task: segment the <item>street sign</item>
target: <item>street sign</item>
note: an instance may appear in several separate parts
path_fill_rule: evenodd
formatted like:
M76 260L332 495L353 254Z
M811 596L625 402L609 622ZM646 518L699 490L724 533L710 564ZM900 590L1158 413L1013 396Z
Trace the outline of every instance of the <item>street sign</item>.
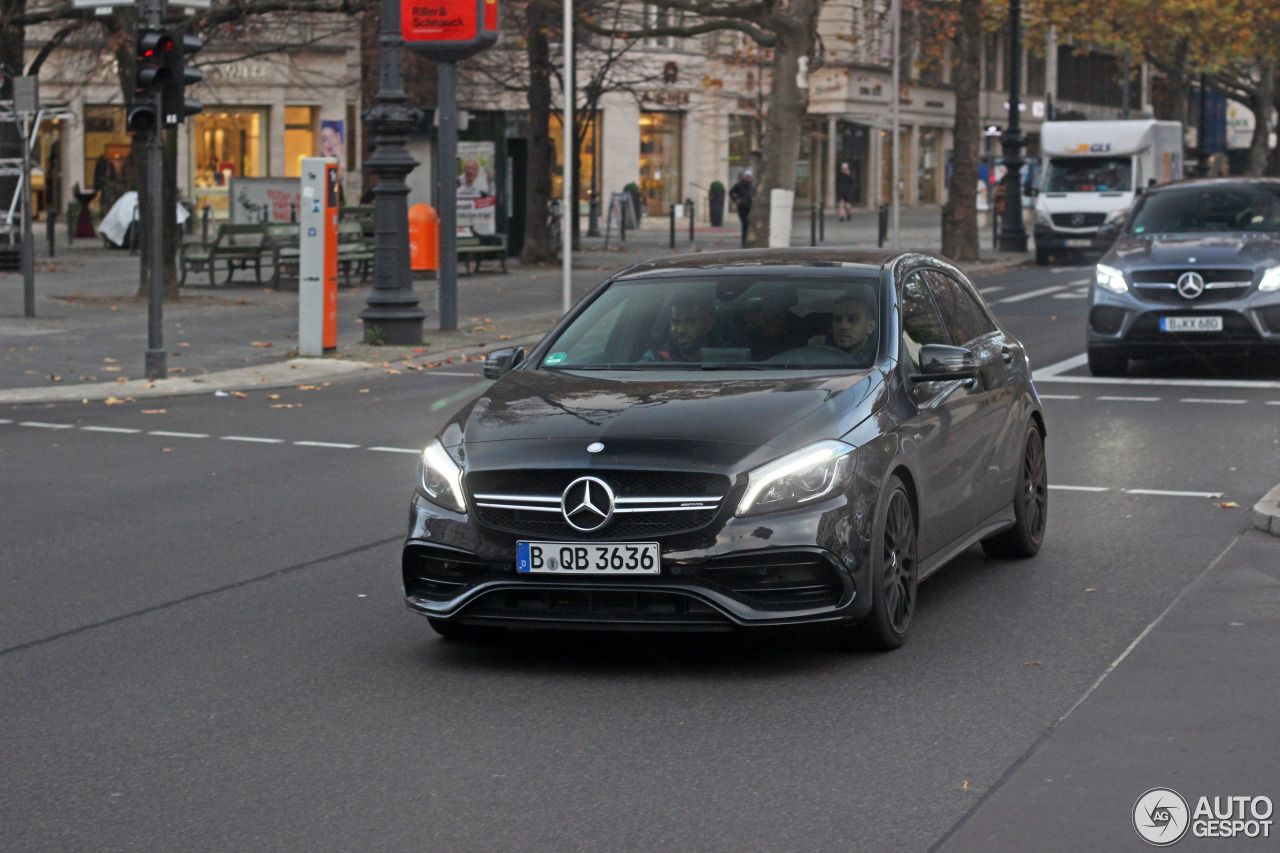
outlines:
M497 0L401 0L401 33L407 48L437 61L458 61L478 53L496 42L498 34L498 11Z

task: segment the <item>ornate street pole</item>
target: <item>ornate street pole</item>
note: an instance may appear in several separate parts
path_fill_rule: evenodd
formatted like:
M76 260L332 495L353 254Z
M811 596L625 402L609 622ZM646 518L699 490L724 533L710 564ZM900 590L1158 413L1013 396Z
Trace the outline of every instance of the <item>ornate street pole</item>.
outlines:
M1021 171L1024 161L1022 155L1025 139L1020 127L1020 67L1021 53L1020 0L1009 0L1010 32L1010 50L1009 81L1010 85L1008 126L1002 137L1003 158L1006 169L1004 180L1004 210L998 243L1001 251L1026 252L1028 239L1023 220L1021 188Z
M403 88L401 10L399 0L381 0L379 91L375 99L377 105L364 116L372 132L376 151L366 164L377 179L375 189L375 234L372 291L360 316L364 326L366 342L378 341L393 345L422 344L425 315L413 290L410 265L407 213L408 187L404 178L418 165L406 148L408 133L421 116L420 111L406 107L407 96Z

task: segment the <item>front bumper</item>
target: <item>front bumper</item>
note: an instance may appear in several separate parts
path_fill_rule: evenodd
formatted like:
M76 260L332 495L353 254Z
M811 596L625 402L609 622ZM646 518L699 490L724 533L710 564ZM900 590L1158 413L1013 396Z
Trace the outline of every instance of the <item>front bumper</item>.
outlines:
M410 535L403 548L402 573L407 608L422 615L463 624L517 627L686 631L722 631L744 626L769 626L846 621L862 618L869 611L869 551L871 507L857 506L845 495L808 510L720 521L695 534L660 538L662 573L643 577L529 575L515 572L515 537L496 535L477 526L471 518L443 511L416 495L411 508Z
M1059 230L1036 225L1033 232L1035 249L1039 252L1058 253L1074 252L1103 254L1112 247L1114 240L1099 240L1097 228L1087 228L1076 230Z
M1132 290L1118 294L1094 286L1091 290L1091 305L1088 323L1087 342L1090 349L1133 358L1173 355L1192 351L1223 354L1250 353L1280 356L1280 291L1262 294L1254 289L1241 298L1210 303L1161 303L1151 298L1137 295ZM1168 332L1160 330L1160 318L1165 317L1200 317L1219 316L1224 321L1221 332Z

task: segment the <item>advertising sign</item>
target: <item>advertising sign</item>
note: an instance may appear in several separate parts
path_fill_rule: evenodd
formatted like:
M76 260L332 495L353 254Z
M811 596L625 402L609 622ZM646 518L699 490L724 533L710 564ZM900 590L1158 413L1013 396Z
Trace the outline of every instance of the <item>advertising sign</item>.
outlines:
M407 48L437 61L457 61L475 54L496 42L498 33L497 0L401 0L401 33Z
M299 355L318 356L337 347L337 260L338 166L326 158L303 158L302 163L302 177L299 183L302 206L299 222Z
M267 222L289 222L300 210L300 186L297 178L246 178L233 176L229 182L230 217L231 223L244 224Z
M466 236L473 234L494 234L496 230L497 199L494 188L495 180L494 162L496 145L491 141L464 141L457 144L456 185L456 221L459 234Z

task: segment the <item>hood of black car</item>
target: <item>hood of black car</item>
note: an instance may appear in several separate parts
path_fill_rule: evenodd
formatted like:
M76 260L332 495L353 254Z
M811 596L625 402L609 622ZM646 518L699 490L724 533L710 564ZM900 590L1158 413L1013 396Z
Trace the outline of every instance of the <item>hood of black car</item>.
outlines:
M670 373L651 379L635 372L610 374L522 369L508 374L458 417L467 445L504 441L543 441L559 439L608 442L663 441L767 445L784 433L794 434L796 425L804 423L825 437L837 437L861 419L854 411L869 395L878 370L844 374L749 377L692 372L689 378L672 378Z
M1280 239L1275 235L1224 234L1220 235L1162 235L1140 236L1127 235L1120 238L1102 262L1128 270L1163 268L1209 268L1214 267L1249 268L1257 272L1280 264Z

